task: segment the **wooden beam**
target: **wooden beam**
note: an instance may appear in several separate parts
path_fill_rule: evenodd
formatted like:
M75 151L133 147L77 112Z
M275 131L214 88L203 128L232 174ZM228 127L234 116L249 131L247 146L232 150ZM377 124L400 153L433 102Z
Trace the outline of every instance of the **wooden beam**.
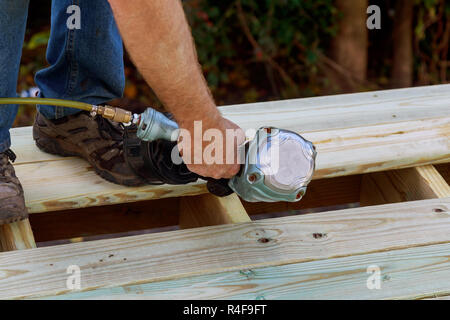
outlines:
M450 163L446 163L442 164L439 164L435 165L435 167L447 183L448 184L450 184Z
M191 277L160 282L145 283L118 287L95 289L91 291L69 293L59 296L44 297L48 299L109 299L117 300L124 299L154 299L209 300L213 299L256 300L267 299L299 300L330 299L338 300L385 299L413 299L441 295L450 293L450 261L447 256L450 251L450 243L376 253L329 259L262 268L258 268ZM380 273L379 291L375 288L369 289L366 284L371 272L368 266L378 266Z
M180 228L190 228L226 224L249 222L251 220L237 195L233 194L226 197L217 197L211 194L206 194L204 195L189 197L184 197L181 199L180 210Z
M114 234L126 232L174 226L179 224L179 203L181 198L164 198L130 203L65 210L30 214L30 222L33 228L35 240L39 242L86 237L104 234ZM359 202L361 175L354 175L334 178L315 180L310 183L307 193L301 201L296 203L279 202L275 203L250 203L241 200L246 212L250 215L255 215L267 213L275 213L321 207L327 207Z
M450 197L450 187L445 180L436 169L432 164L427 166L418 167L416 168L411 168L416 170L412 171L417 174L418 184L420 184L417 192L419 196L423 196L425 199Z
M0 226L0 251L8 251L35 248L36 246L33 233L28 219L17 222Z
M0 279L0 299L58 295L71 292L66 286L68 265L79 265L81 272L81 287L83 292L104 287L117 287L227 272L260 268L396 250L450 242L450 198L446 198L334 211L307 215L261 220L252 222L191 229L113 239L93 241L4 253L0 253L0 264L2 272ZM443 257L441 263L449 260Z
M360 187L362 175L353 175L347 176L333 178L314 180L308 186L306 194L301 201L293 203L283 202L266 203L260 202L254 203L242 201L243 204L248 214L253 215L268 213L274 213L324 207L328 207L359 202L360 194Z
M123 233L124 232L144 230L178 225L179 219L179 208L180 198L173 198L169 199L160 199L127 204L121 204L109 206L90 207L88 208L30 214L30 221L34 231L36 242L40 242L93 236L97 235Z
M202 194L207 192L205 184L201 182L187 185L165 185L134 187L128 187L108 182L96 174L88 163L81 159L73 158L55 161L40 162L15 166L16 173L22 183L24 190L25 200L30 213L65 210L124 203L130 203L147 200Z
M254 129L267 124L300 132L313 132L387 124L394 124L411 121L444 118L450 116L449 102L450 96L450 84L409 88L316 97L233 105L220 107L221 113L238 124L245 129L250 128ZM11 129L12 143L17 157L15 165L37 162L62 160L60 157L39 151L31 139L31 127L24 127ZM329 139L335 138L330 135Z
M361 205L369 205L426 199L450 197L450 187L435 168L431 165L384 172L371 173L363 176L361 190Z
M450 145L447 139L450 134L450 85L435 86L314 98L300 99L222 107L221 111L224 116L234 121L245 129L269 125L292 130L300 133L316 144L318 152L315 179L335 177L439 163L450 162ZM72 157L61 158L46 154L37 150L31 137L31 127L12 129L13 147L18 156L15 166L16 172L23 183L27 205L31 213L62 210L140 201L161 198L196 195L207 193L203 183L181 186L148 186L137 188L129 188L109 183L98 177L87 162Z

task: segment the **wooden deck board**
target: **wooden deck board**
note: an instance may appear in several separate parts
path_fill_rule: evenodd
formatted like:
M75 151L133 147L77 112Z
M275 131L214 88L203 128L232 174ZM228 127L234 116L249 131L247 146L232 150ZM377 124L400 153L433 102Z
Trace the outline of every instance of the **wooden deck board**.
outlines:
M68 293L65 283L67 278L66 270L69 265L80 265L82 277L81 284L84 291L107 287L126 286L203 275L298 263L411 248L450 242L450 198L430 200L325 212L316 214L263 220L239 224L208 227L106 240L95 241L12 252L0 253L0 298L18 298L55 295Z
M333 177L403 168L422 165L450 162L450 85L426 87L282 101L223 107L221 110L223 114L246 129L269 125L293 130L301 133L316 144L318 152L315 179ZM15 167L24 187L27 205L31 213L113 204L185 195L196 195L206 193L206 188L202 182L185 186L148 186L137 188L128 188L108 183L96 175L88 163L80 159L70 158L61 158L41 152L34 146L30 128L12 129L13 148L18 156Z
M319 131L385 124L427 119L446 117L450 116L450 84L360 93L285 100L227 106L220 107L222 114L237 123L245 129L269 125L301 132ZM29 128L14 128L12 137L17 157L16 164L43 161L56 160L60 157L37 151L30 137L31 133Z
M241 105L226 106L222 108L222 113L228 118L237 123L244 128L255 128L269 124L277 127L304 132L331 130L373 125L378 124L385 124L443 117L448 116L450 112L450 85L440 85L391 90L376 91L361 93L336 95L266 102Z
M438 296L434 298L427 298L424 300L446 300L450 301L450 295L446 295L442 296Z
M279 299L352 299L413 299L450 294L450 262L448 258L450 243L428 246L362 255L261 268L190 277L175 280L99 289L85 292L76 292L63 295L46 297L46 299L185 299L189 300L202 299L242 299L246 300ZM372 274L369 267L378 266L380 271L379 278L380 284L379 288L366 286L368 279Z

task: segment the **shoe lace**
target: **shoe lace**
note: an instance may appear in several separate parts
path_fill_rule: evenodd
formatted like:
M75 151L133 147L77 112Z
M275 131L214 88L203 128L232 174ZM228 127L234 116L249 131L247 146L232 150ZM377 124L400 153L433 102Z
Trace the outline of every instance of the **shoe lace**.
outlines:
M14 163L17 157L15 153L10 149L7 149L4 153L9 159L10 161Z
M123 130L117 123L117 125L113 123L106 119L97 116L96 118L95 118L98 124L99 132L102 137L106 139L111 139L115 141L122 141L123 137ZM110 136L104 136L106 132Z
M110 139L114 141L110 148L117 148L120 156L123 152L123 137L124 131L122 127L118 124L113 123L106 119L98 116L94 119L97 121L100 136L105 139Z

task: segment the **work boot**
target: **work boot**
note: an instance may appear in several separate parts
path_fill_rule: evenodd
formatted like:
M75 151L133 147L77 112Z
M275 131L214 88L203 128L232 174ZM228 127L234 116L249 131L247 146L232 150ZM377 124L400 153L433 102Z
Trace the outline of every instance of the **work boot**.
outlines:
M9 148L8 150L0 154L0 225L7 224L21 220L22 220L28 217L28 213L25 205L23 189L19 180L15 175L15 171L10 161L14 162L16 156Z
M119 125L99 116L92 118L88 112L83 111L74 115L70 115L59 119L53 120L46 119L42 114L38 113L33 126L33 137L39 149L45 152L62 156L78 156L87 160L101 177L111 182L128 186L137 186L145 184L145 181L131 170L127 164L123 152L123 128Z

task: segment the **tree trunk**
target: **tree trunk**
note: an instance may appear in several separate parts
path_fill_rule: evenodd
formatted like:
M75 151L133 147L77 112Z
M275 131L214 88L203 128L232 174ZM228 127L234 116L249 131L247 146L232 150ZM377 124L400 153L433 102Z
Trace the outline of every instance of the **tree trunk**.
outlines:
M338 26L339 30L332 42L331 47L332 51L330 56L345 70L349 72L347 76L339 75L341 89L347 92L356 91L361 83L366 79L368 54L367 50L368 46L368 30L366 24L367 16L368 0L356 0L352 1L344 0L336 0L336 7L342 15Z
M393 88L408 87L412 86L413 80L413 9L414 3L410 0L397 0L396 12L395 17L393 36L393 64L391 84Z

